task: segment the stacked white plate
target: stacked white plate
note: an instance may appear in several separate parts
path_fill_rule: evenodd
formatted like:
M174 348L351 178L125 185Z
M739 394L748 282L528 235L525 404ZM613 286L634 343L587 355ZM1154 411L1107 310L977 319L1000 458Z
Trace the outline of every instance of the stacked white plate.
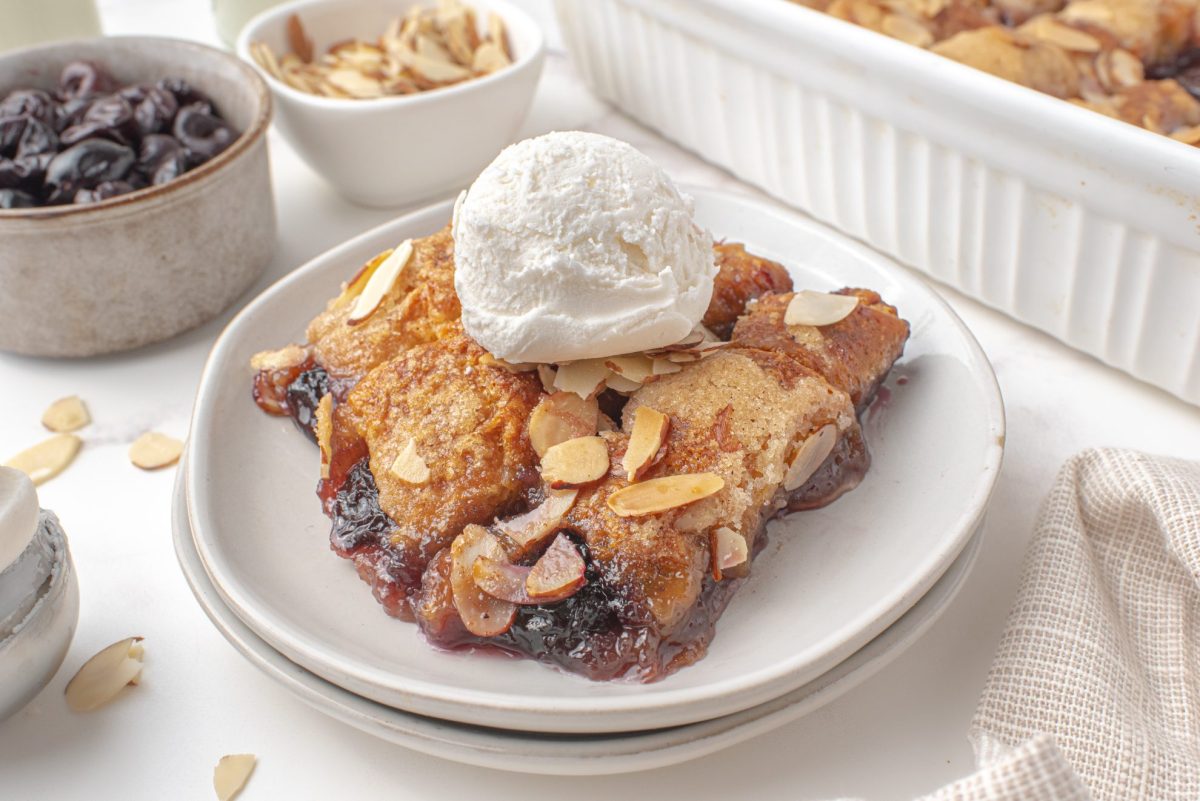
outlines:
M437 651L424 643L414 626L385 616L350 565L328 551L328 523L314 494L318 460L312 445L286 419L264 416L250 399L251 354L303 338L305 323L365 259L407 238L428 235L446 223L451 205L445 202L379 227L317 258L270 288L235 319L217 342L204 372L175 499L175 544L183 571L208 616L240 653L304 701L346 723L416 750L476 765L540 773L591 774L647 769L696 758L782 725L829 701L889 662L931 625L965 579L978 547L978 533L1004 448L1003 410L992 370L976 342L951 310L918 279L879 255L811 221L738 196L694 189L698 219L714 233L788 265L798 286L825 290L847 285L875 288L913 324L907 351L863 421L874 464L860 487L828 507L771 523L769 547L756 559L753 572L720 621L706 658L657 684L596 683L531 662L479 653Z

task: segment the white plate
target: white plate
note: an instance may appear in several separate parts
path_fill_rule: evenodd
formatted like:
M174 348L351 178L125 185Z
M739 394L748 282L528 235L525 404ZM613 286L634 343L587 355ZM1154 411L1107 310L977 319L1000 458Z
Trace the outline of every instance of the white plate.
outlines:
M201 607L220 632L250 662L303 702L335 719L380 738L428 755L482 767L548 775L594 775L622 773L663 767L703 757L778 728L825 705L881 670L923 635L953 600L974 564L983 536L977 533L935 586L898 620L860 650L812 682L777 699L730 716L673 728L621 734L593 735L551 735L507 731L444 721L404 712L357 696L296 665L254 634L223 602L206 574L195 548L189 525L182 470L175 491L173 509L174 544L181 569Z
M814 222L739 196L695 189L698 218L718 236L745 241L752 250L787 263L801 287L828 288L849 284L877 288L914 326L909 346L865 426L875 465L858 489L830 506L773 524L769 549L756 561L754 575L727 609L706 659L656 684L595 683L524 660L434 650L424 643L415 626L386 617L348 564L329 553L327 522L314 495L318 464L314 448L286 419L267 417L251 402L249 357L256 351L302 338L306 322L362 261L405 238L432 233L449 219L450 203L437 205L376 228L308 263L266 291L231 322L214 347L201 380L187 457L187 494L194 540L205 569L227 604L253 631L294 662L349 691L397 708L443 719L519 730L596 733L658 728L720 717L764 703L813 680L873 639L916 602L955 559L981 519L1001 461L1004 427L1001 400L989 363L961 321L925 284L887 259Z

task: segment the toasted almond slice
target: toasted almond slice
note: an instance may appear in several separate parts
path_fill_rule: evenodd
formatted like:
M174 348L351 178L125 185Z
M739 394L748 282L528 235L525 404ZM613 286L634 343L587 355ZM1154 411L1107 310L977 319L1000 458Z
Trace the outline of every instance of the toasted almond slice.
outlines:
M499 46L506 58L511 58L511 53L508 47L508 40L505 23L501 17L494 13L490 13L488 19L488 39Z
M257 371L272 371L283 370L299 366L307 360L309 355L307 349L297 344L290 344L280 349L260 351L250 358L250 366Z
M912 18L898 14L889 14L882 19L882 32L891 37L918 47L928 47L934 43L934 36L927 28Z
M65 695L68 706L73 712L87 712L95 710L115 698L127 685L136 683L141 673L144 654L141 637L130 637L112 644L94 655L79 669L66 686Z
M252 754L235 754L221 757L214 769L213 783L218 801L231 801L239 795L256 766L256 757Z
M455 64L455 61L451 55L436 39L429 35L419 34L416 38L416 43L415 50L417 54L425 58L447 64Z
M365 99L377 98L385 95L385 91L381 82L364 74L360 71L353 69L337 69L330 72L326 79L330 84L354 98Z
M472 572L474 582L479 589L496 599L519 605L527 605L541 603L530 598L526 589L526 581L533 567L513 564L509 561L493 559L482 555L475 560Z
M277 79L283 80L283 76L279 62L271 49L263 42L253 42L250 46L250 53L255 60L264 70Z
M625 394L632 394L642 387L642 382L629 379L616 373L610 371L605 381L607 387L617 392Z
M57 476L73 461L82 445L82 440L73 434L63 433L49 438L13 456L3 465L23 471L29 476L35 485L39 485Z
M647 470L655 464L664 454L663 446L669 433L670 423L669 417L647 406L639 406L634 413L633 425L622 465L630 481L635 482L641 479Z
M806 290L802 290L795 293L785 312L784 321L786 325L822 326L837 323L849 315L858 305L858 298L852 295L842 295Z
M607 499L608 506L616 514L624 517L641 516L675 509L713 495L724 487L724 479L712 473L704 472L693 474L682 474L651 479L630 485L614 492Z
M452 83L472 77L469 69L452 63L433 60L411 51L401 50L396 53L397 58L406 66L418 75L434 83Z
M297 14L293 13L287 18L286 27L289 45L292 51L305 63L311 63L314 55L314 50L312 41L307 35L301 20Z
M442 28L447 48L458 64L465 65L471 64L473 59L473 48L467 26L467 18L465 12L460 9L455 13L450 14L441 19Z
M559 443L549 448L541 458L541 477L553 488L576 487L596 481L606 475L609 469L609 457L607 444L604 439L598 436L581 436Z
M495 528L505 542L506 550L513 560L519 560L544 542L548 537L556 532L563 519L574 503L578 494L578 489L550 489L543 502L526 513L510 519L496 521Z
M681 371L682 367L677 363L668 358L654 358L653 361L652 371L653 375L658 376L672 374Z
M702 355L697 351L688 350L686 351L676 351L668 353L666 357L667 360L678 365L699 361Z
M42 423L50 432L67 433L75 431L89 424L91 420L88 410L82 400L77 396L68 396L55 401L43 412Z
M715 536L716 549L714 555L717 561L717 565L720 570L727 570L743 563L748 559L748 547L745 537L739 533L727 527L720 527L714 532Z
M1118 87L1131 87L1142 82L1144 78L1144 65L1137 57L1125 50L1117 49L1107 53L1107 60L1108 74L1113 84Z
M641 354L611 357L605 360L606 366L614 372L630 380L640 383L644 382L649 376L653 375L653 359Z
M415 440L411 437L392 463L389 469L392 474L401 480L414 485L424 485L429 481L431 472L425 461L417 451Z
M609 374L609 370L602 359L588 359L559 365L553 385L556 389L569 392L573 392L584 399L597 391Z
M128 452L130 461L136 466L144 470L154 470L164 468L176 463L180 457L184 445L182 441L157 432L146 432L136 439L131 445Z
M488 637L500 635L510 629L516 614L516 605L496 598L482 591L474 580L474 564L480 556L503 562L506 553L497 538L481 526L468 524L451 544L451 572L450 581L455 606L466 628L475 636Z
M538 364L537 371L545 392L552 393L556 391L554 385L557 375L557 370L549 365L545 364Z
M838 438L836 425L827 424L803 441L793 457L784 480L784 490L791 491L797 489L808 481L833 450Z
M339 308L359 297L376 270L383 264L394 251L394 249L389 249L377 255L363 265L349 282L345 284L342 292L335 303L335 307Z
M410 260L413 252L412 239L407 239L394 249L377 268L372 271L347 320L350 325L358 324L373 314L392 287Z
M1101 44L1097 38L1081 30L1063 24L1048 14L1035 17L1023 24L1019 30L1041 41L1051 43L1069 51L1084 53L1100 52Z
M537 561L526 578L525 589L530 599L536 602L558 602L574 595L586 582L585 574L586 564L577 547L566 534L560 533L547 550Z
M332 415L333 397L331 393L327 393L319 400L315 415L315 432L321 459L320 477L327 480L330 476L330 470L332 458Z
M552 447L573 438L596 434L599 415L599 405L594 397L583 398L571 392L555 392L540 400L529 417L529 433L531 445L540 458Z
M667 349L689 347L707 340L706 334L707 329L702 326L696 326L693 330L680 340L667 347Z
M507 67L510 63L507 57L499 45L490 41L482 44L476 49L470 62L472 70L477 73L489 74Z

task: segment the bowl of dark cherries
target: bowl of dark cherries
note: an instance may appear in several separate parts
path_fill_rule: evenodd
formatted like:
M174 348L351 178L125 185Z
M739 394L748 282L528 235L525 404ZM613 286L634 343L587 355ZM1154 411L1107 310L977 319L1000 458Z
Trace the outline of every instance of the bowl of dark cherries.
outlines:
M84 356L126 349L164 339L208 320L223 311L259 277L270 258L276 235L265 135L271 116L270 94L255 71L228 53L190 42L148 37L118 37L49 45L0 55L0 287L0 349L35 355Z

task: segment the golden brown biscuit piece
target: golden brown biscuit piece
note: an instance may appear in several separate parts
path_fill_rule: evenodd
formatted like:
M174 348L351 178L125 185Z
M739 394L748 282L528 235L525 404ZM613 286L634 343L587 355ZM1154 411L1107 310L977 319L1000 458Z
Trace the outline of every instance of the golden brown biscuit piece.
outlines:
M461 307L454 289L453 241L448 226L431 236L414 240L411 260L375 311L364 321L353 325L348 322L354 303L354 297L345 292L330 301L325 310L308 324L307 335L316 361L335 379L355 381L378 365L409 348L458 333Z
M470 523L488 523L517 509L525 492L540 482L537 458L530 445L527 430L529 415L544 391L535 373L515 373L488 363L484 350L462 334L411 348L373 370L350 392L345 405L346 421L365 442L369 452L369 466L378 490L379 506L395 524L390 540L405 568L399 580L410 589L417 587L427 561Z
M784 324L784 316L793 295L789 293L765 296L757 301L735 327L731 341L739 347L759 349L789 356L822 376L833 386L849 393L856 409L861 410L871 399L882 380L902 353L909 334L908 323L898 317L895 308L883 302L878 293L863 289L841 289L838 294L855 295L860 303L845 319L822 327Z
M714 247L718 268L711 300L701 323L722 338L727 338L738 318L743 314L748 302L767 293L792 291L792 281L786 269L779 263L748 253L741 243L716 243Z

